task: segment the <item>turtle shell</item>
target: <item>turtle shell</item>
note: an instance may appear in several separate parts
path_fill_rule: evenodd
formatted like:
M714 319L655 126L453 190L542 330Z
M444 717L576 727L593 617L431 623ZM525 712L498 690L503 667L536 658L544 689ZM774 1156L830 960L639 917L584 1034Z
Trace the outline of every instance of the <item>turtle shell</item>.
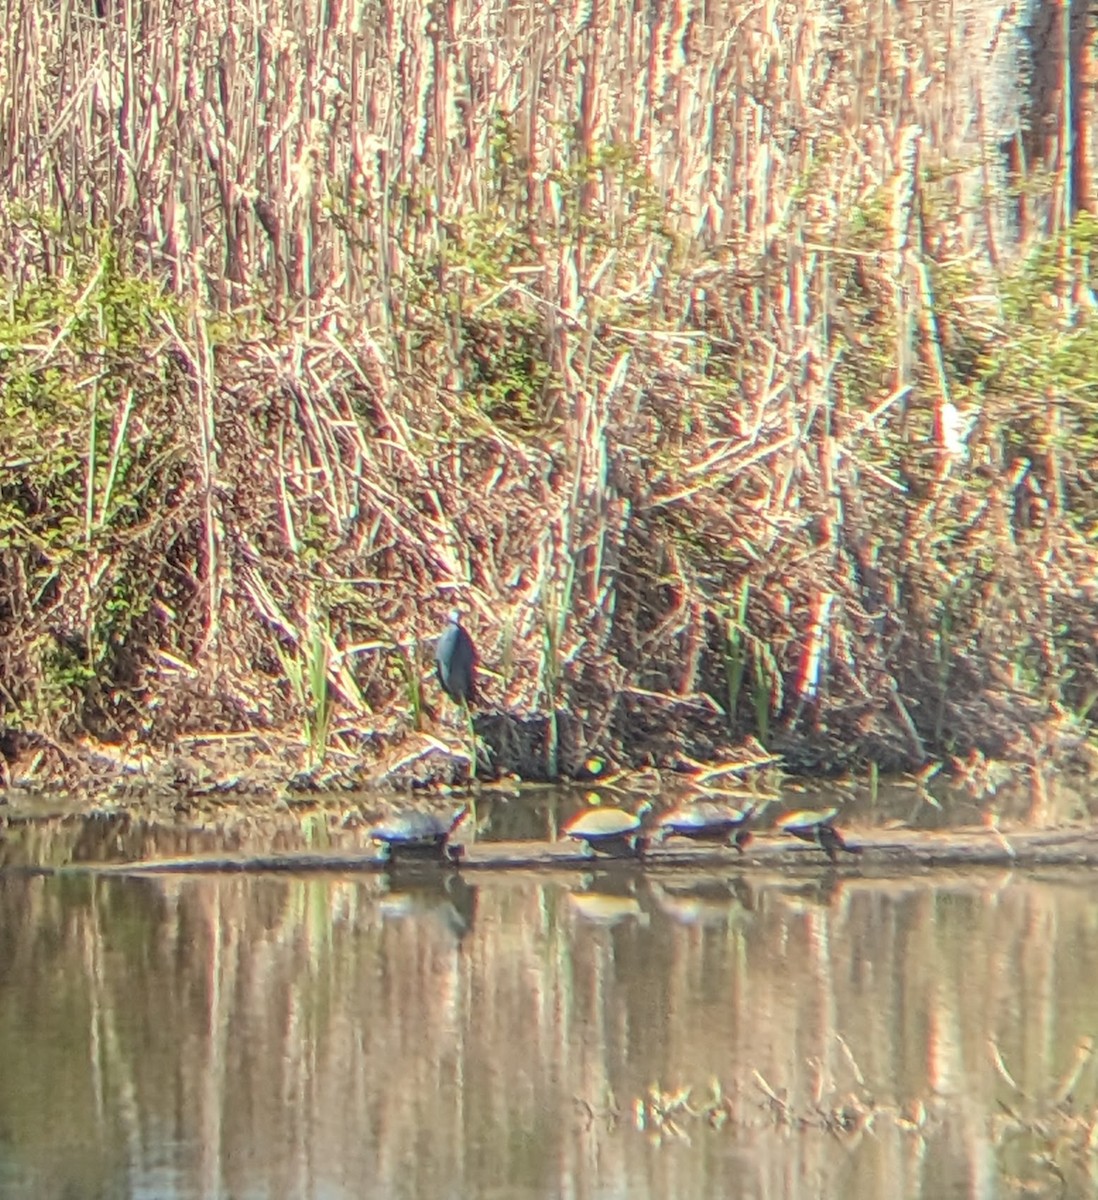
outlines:
M725 837L746 823L752 812L751 808L741 810L730 805L712 801L700 801L671 810L662 816L657 824L664 837L674 835L700 839Z
M842 834L832 823L839 809L833 808L819 811L801 810L783 815L776 823L776 828L801 840L812 843L822 848L832 862L836 862L838 850L842 850L854 854L861 854L861 847L849 845Z
M838 813L838 808L834 807L826 810L796 810L782 815L775 823L775 829L798 836L807 835L814 838L816 830L832 821Z
M567 836L590 843L597 843L601 841L626 838L636 833L641 827L641 818L620 808L591 808L581 813L567 824L564 831Z
M370 829L370 836L376 841L384 843L391 848L424 849L442 846L466 812L463 807L452 814L418 810L411 810L395 814L387 820Z

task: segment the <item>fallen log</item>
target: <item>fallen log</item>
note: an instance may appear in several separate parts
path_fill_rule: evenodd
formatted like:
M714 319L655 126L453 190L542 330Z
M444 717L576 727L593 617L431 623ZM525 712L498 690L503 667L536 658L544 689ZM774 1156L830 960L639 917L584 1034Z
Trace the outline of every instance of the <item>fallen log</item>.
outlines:
M997 866L1098 865L1098 826L1075 825L1041 830L1006 830L982 826L947 831L881 830L843 831L852 854L840 853L835 863L816 847L774 834L757 834L745 853L721 846L669 842L650 849L644 855L616 857L586 853L569 842L465 842L460 858L453 862L416 861L416 869L447 871L593 869L619 868L641 870L727 867L749 872L754 864L803 867L811 864L845 873L966 865ZM335 849L331 851L290 851L275 853L218 853L116 863L80 863L57 868L35 868L35 873L72 872L129 876L161 874L239 872L348 873L391 870L394 866L380 851Z

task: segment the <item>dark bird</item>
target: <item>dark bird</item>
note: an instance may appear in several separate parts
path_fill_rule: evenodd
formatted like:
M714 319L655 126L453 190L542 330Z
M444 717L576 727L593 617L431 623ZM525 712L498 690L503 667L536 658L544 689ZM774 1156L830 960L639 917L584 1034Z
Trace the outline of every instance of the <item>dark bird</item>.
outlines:
M468 632L461 624L461 614L456 608L449 613L447 626L438 639L435 652L437 677L444 692L456 703L473 704L477 699L476 673L477 657L476 649Z

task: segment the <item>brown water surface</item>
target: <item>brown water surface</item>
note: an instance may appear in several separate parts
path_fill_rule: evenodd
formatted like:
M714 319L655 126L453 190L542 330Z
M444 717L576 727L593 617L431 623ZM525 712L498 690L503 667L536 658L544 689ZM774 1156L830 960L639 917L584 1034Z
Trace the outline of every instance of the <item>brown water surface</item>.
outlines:
M940 872L885 879L813 865L799 874L738 870L708 873L458 873L426 868L403 875L211 875L116 879L88 874L0 875L0 1196L66 1198L247 1198L537 1197L929 1197L1082 1194L1098 1157L1098 1078L1088 1043L1098 1029L1098 905L1089 873Z

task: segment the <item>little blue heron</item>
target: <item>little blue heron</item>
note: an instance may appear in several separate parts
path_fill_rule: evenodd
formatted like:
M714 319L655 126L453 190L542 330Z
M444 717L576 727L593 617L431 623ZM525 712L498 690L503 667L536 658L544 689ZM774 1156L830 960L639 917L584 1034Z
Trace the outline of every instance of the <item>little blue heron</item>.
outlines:
M435 652L437 676L443 691L456 703L473 704L477 700L476 677L477 653L470 635L461 624L461 614L456 608L449 613L447 626L438 639Z

